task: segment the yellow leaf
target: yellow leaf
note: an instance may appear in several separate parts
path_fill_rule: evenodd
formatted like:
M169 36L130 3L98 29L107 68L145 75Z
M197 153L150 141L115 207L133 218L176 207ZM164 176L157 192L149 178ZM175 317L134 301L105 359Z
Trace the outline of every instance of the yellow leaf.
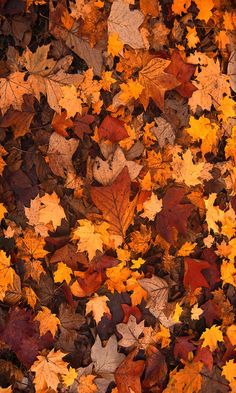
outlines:
M137 99L140 95L144 88L139 82L135 80L130 79L126 82L128 83L122 83L120 86L121 91L119 94L119 102L124 105L128 103L132 98Z
M126 249L117 248L116 250L117 258L122 262L128 262L130 259L130 251Z
M101 319L105 313L109 314L110 316L110 310L107 305L107 303L109 300L110 299L106 296L99 296L96 294L87 302L86 307L86 315L92 312L95 320L97 324L101 321Z
M134 259L130 262L132 262L132 266L129 268L134 269L139 269L145 262L146 261L142 258L139 258L135 260Z
M78 93L76 88L73 84L69 86L63 86L62 89L62 97L59 101L59 105L64 109L66 109L67 114L67 118L69 117L73 117L78 113L82 114L82 102L80 98L78 97Z
M110 91L111 85L116 82L116 79L112 78L112 71L103 71L102 75L101 84L102 88L107 91Z
M110 54L113 56L118 56L121 52L122 54L124 44L120 38L118 33L110 33L108 39L108 54Z
M209 346L210 350L213 351L217 348L217 342L223 342L223 335L219 327L215 325L214 324L211 328L207 328L202 334L200 338L200 339L204 339L203 340L202 348L203 347Z
M179 250L177 254L179 256L187 256L191 254L195 247L196 247L197 243L195 243L185 242Z
M178 323L180 322L180 317L183 311L183 309L179 304L178 302L175 307L174 313L172 317L173 322Z
M0 386L0 393L12 393L13 392L12 387L13 386L10 386L6 388L1 388Z
M230 326L227 329L226 333L232 345L236 345L236 325L234 324Z
M12 105L14 109L20 111L23 103L23 98L24 94L31 94L32 90L28 82L24 81L25 73L21 72L15 72L10 74L7 78L0 78L0 105L2 114L3 116L11 105Z
M37 315L34 319L38 321L39 321L40 325L39 326L40 334L41 336L45 334L49 331L50 331L54 338L58 328L59 323L60 325L60 321L56 316L56 314L52 314L50 309L44 306L42 306L42 311L39 311Z
M8 287L9 286L13 286L14 281L14 277L16 274L14 270L10 265L11 265L11 260L9 256L8 258L5 252L6 251L0 250L0 273L1 271L0 278L0 300L3 300Z
M74 382L75 378L77 377L78 373L74 368L70 367L69 368L69 369L66 375L62 378L64 383L67 387L71 386Z
M97 249L98 250L102 252L103 250L103 244L102 237L100 233L96 232L95 227L89 220L85 219L80 219L82 220L78 220L79 227L74 230L72 239L75 240L79 240L77 247L80 252L86 251L88 254L89 260L90 258L91 261L96 254Z
M236 269L234 265L234 261L230 261L228 262L225 260L224 259L221 265L221 278L223 282L223 286L226 284L230 284L236 287Z
M54 280L55 282L59 282L61 283L65 280L67 284L69 284L71 280L71 276L73 273L72 269L65 264L66 263L60 262L59 261L57 268L57 269L54 273Z
M161 324L160 325L160 331L156 333L156 337L158 341L161 341L161 348L163 348L168 347L171 340L170 337L170 333L169 329Z
M195 119L192 115L189 122L190 126L186 131L190 134L192 138L196 141L202 140L202 142L201 149L204 155L208 152L214 152L216 151L217 139L217 133L219 129L218 125L214 123L211 123L209 119L202 116L198 119Z
M162 199L158 199L157 195L153 193L152 193L150 198L143 203L144 212L139 216L146 218L147 218L151 221L153 221L154 220L157 213L161 211L162 207Z
M236 127L235 125L232 129L232 134L230 138L227 138L225 150L225 154L226 158L233 157L235 165L236 163Z
M31 367L31 371L36 373L35 374L34 382L37 392L41 390L45 392L47 388L51 388L57 391L57 387L59 383L59 376L66 375L68 371L67 367L67 363L62 359L66 354L61 352L60 350L55 353L53 348L47 355L39 355L36 360Z

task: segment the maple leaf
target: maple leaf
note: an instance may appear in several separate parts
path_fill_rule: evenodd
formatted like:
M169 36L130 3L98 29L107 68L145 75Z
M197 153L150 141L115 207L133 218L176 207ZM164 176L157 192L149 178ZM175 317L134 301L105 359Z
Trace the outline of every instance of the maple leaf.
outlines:
M210 268L211 265L207 261L194 259L187 257L185 257L185 268L184 281L184 285L186 289L190 289L191 292L194 292L196 288L200 287L204 287L209 288L209 285L204 276L202 273L202 270Z
M203 0L194 0L196 4L198 9L200 10L197 17L198 19L202 19L203 20L207 23L211 17L213 15L211 11L214 6L214 2L213 0L209 0L206 2Z
M23 54L22 59L22 63L30 74L27 81L27 85L31 90L37 99L40 100L40 93L47 96L49 106L59 114L61 111L59 101L63 98L63 91L62 87L73 84L76 88L82 80L82 76L77 74L68 74L65 72L71 64L72 58L68 56L58 63L52 59L47 58L50 45L45 45L37 48L36 53L33 53L27 48Z
M50 309L44 306L42 306L42 311L39 311L37 315L34 319L34 320L39 321L40 326L39 324L40 334L41 336L45 334L49 331L50 331L54 338L58 328L58 324L60 324L60 320L56 317L56 314L52 314Z
M196 65L190 64L185 62L178 51L174 50L171 55L171 62L166 69L165 72L169 73L175 76L180 83L181 81L181 84L174 89L178 92L178 93L184 97L190 98L195 90L197 90L196 86L193 85L190 81L191 77L195 74Z
M170 372L170 380L166 389L163 390L163 393L177 393L181 392L196 393L200 391L201 387L202 380L201 371L203 366L203 362L194 362L192 363L187 363L184 368L178 371L176 369Z
M53 348L47 355L39 355L36 360L31 367L31 371L35 373L34 383L37 391L44 391L48 388L52 388L55 392L59 383L59 376L68 374L67 363L62 358L66 355L59 350L56 353Z
M91 355L95 370L96 374L101 376L106 379L110 380L114 380L113 374L119 365L125 357L125 355L117 352L117 341L115 335L111 336L105 346L104 348L98 335L97 336L95 342L92 348Z
M72 240L79 240L77 247L79 252L87 251L88 255L91 261L96 254L97 249L98 250L102 252L103 250L103 243L101 234L97 232L94 226L89 220L83 219L82 220L78 220L78 222L80 226L78 227L74 230Z
M28 83L24 79L26 74L22 72L15 72L4 78L0 78L0 104L2 115L4 115L11 105L16 110L20 111L23 103L24 94L32 94L32 90Z
M157 214L155 222L158 231L163 238L167 241L172 244L175 242L176 234L176 230L185 236L187 232L187 220L194 208L192 204L188 203L181 203L185 193L184 189L182 188L173 187L168 189L162 200L163 206L162 211Z
M223 261L221 265L221 278L223 281L223 286L226 284L230 284L236 287L236 269L234 263L234 261L229 261L223 260Z
M215 325L212 325L211 328L207 328L202 334L200 338L204 340L202 346L203 347L209 346L210 350L213 352L217 347L217 342L223 342L223 335L219 327Z
M116 151L112 154L109 155L106 161L103 161L100 157L96 157L94 162L93 169L93 173L94 177L97 181L103 185L108 185L112 183L117 177L124 168L125 166L128 168L129 174L131 181L135 180L135 179L139 174L142 168L142 166L132 161L126 160L125 156L121 148L117 147Z
M217 139L217 132L219 129L218 125L215 123L210 122L210 120L204 116L202 116L198 119L196 119L192 116L191 115L189 122L190 127L185 130L191 135L191 137L195 140L202 140L201 149L204 155L205 154L209 152L214 152L216 151Z
M33 308L34 308L37 302L38 298L34 291L31 287L27 287L23 288L22 292L23 296L26 300L29 305Z
M82 115L77 114L73 122L73 129L75 134L81 139L85 138L84 137L84 134L88 134L92 133L92 131L90 127L90 124L92 124L95 118L93 115L87 114L87 110L83 108L82 111Z
M54 229L61 225L62 218L66 218L64 210L59 204L60 200L55 192L54 192L50 195L51 194L46 194L42 197L40 199L42 206L39 211L39 222L41 222L47 224L51 222L52 222Z
M232 388L232 393L233 391L233 387L236 387L236 364L232 358L231 360L227 361L225 365L225 366L222 367L222 375L229 381L230 385Z
M61 283L65 280L66 283L69 284L71 280L71 276L73 273L72 269L65 264L66 263L61 262L59 263L58 264L57 269L54 273L54 282L61 282Z
M192 83L199 89L194 91L191 98L189 100L189 104L194 113L196 112L197 106L210 111L212 104L217 108L220 104L225 94L230 95L230 87L227 75L222 74L220 70L220 64L218 60L215 63L214 59L211 59L206 56L206 62L205 66L202 66L202 70L197 75L197 81Z
M44 250L45 242L43 238L39 236L36 235L33 230L32 230L28 228L25 232L23 237L18 237L16 240L16 244L18 248L18 253L19 257L26 261L30 261L33 259L37 260L38 259L44 258L47 253L48 255L48 251Z
M130 315L129 319L127 323L128 324L122 323L118 324L116 327L117 331L124 337L120 340L119 340L118 344L126 348L130 348L138 344L138 339L142 332L143 334L144 325L144 321L143 321L138 324L137 325L136 318L132 315Z
M94 382L94 379L97 377L91 374L87 374L89 375L83 375L79 378L78 391L78 392L83 393L94 393L98 392L98 388Z
M155 58L150 60L146 66L139 72L139 82L144 88L139 98L146 111L149 101L150 96L154 101L158 108L160 108L163 112L164 108L164 100L165 92L171 90L175 88L181 84L174 75L165 72L171 61L160 58Z
M172 11L177 14L181 15L181 13L186 13L191 4L191 0L185 0L180 2L179 0L174 0L172 6Z
M118 390L121 393L130 393L131 391L135 393L141 393L141 384L140 379L144 369L144 364L145 364L144 360L138 360L134 361L134 358L138 352L134 349L123 361L117 369L115 373L115 379Z
M130 203L131 184L129 175L127 167L125 167L112 184L111 186L99 187L91 187L91 197L97 208L101 210L103 214L103 218L109 223L109 231L113 234L121 236L124 240L126 231L133 220L133 216L136 205L136 198Z
M199 320L199 317L203 314L204 310L202 308L198 307L198 306L197 302L192 308L191 311L191 319L194 320Z
M197 185L201 183L201 178L204 176L209 179L210 175L205 173L208 172L208 166L206 166L204 162L202 162L195 164L193 162L193 157L191 152L189 149L184 153L182 154L182 158L177 154L173 154L173 176L176 180L180 182L184 182L188 187Z
M62 111L61 114L59 114L55 112L53 117L51 125L54 130L60 135L67 138L68 134L66 130L67 128L71 128L73 125L73 123L71 119L67 118L67 113L66 111Z
M115 0L112 4L111 10L110 14L108 18L108 31L109 35L113 33L117 33L120 39L124 44L128 44L135 49L139 49L144 47L144 45L141 34L138 30L144 19L144 15L138 10L130 11L129 6L124 0Z
M150 198L143 203L144 212L139 216L146 218L147 218L151 221L153 221L155 218L156 214L160 212L162 208L162 200L157 198L156 194L152 193Z
M110 315L110 310L107 305L107 303L109 300L110 299L106 296L99 296L96 294L87 302L86 307L86 315L92 312L95 320L97 324L100 322L104 314L106 314Z
M6 253L2 250L0 250L0 272L1 270L0 279L0 299L3 300L8 286L13 286L14 278L16 274L14 270L11 266L11 258L7 257Z
M3 216L7 213L7 209L4 207L3 203L0 203L0 221L5 217Z
M82 114L82 102L80 98L78 97L78 93L76 88L73 84L68 86L62 86L62 96L59 102L59 104L62 108L66 110L67 114L67 117L73 117L78 113Z
M169 145L170 144L173 145L175 140L175 134L173 129L170 123L167 122L164 118L160 117L154 119L157 126L158 127L155 126L150 129L157 139L160 146L162 149L166 144L168 140Z
M62 377L63 379L63 383L68 387L72 385L78 374L78 373L74 368L70 367L69 368L69 369L66 375Z
M123 48L124 44L120 38L119 39L119 34L116 32L112 32L114 33L109 34L108 41L108 50L107 48L108 54L111 54L112 56L116 56L123 52Z

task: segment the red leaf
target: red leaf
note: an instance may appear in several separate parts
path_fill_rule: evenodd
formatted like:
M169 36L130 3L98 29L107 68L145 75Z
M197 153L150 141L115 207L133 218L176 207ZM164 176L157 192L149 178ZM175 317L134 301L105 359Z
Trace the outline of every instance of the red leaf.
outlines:
M197 288L202 287L209 288L209 285L201 271L210 268L210 265L208 261L194 259L187 257L185 259L185 268L184 281L184 285L186 289L191 291L192 293Z
M167 374L168 371L164 355L156 348L153 346L149 347L151 348L153 353L147 358L144 377L142 384L143 389L152 389L152 387L156 386L160 387L162 392L163 385L165 381Z
M182 84L174 89L181 95L181 96L189 98L192 96L193 92L197 90L197 89L190 81L191 78L194 74L196 67L195 65L186 63L182 58L180 54L177 50L173 51L173 52L171 56L171 64L166 68L165 72L169 73L175 76L181 83Z
M68 134L66 130L67 128L71 128L73 125L73 123L71 119L70 118L66 119L67 113L68 112L64 111L60 114L55 113L53 118L52 121L52 127L54 130L56 132L62 136L67 137L68 137Z
M157 214L155 222L156 222L156 227L160 235L167 241L171 244L175 243L177 235L176 231L180 232L182 235L186 236L187 232L187 221L194 208L192 204L188 203L181 203L182 200L185 194L184 188L173 187L168 189L163 199L163 207L160 213Z
M201 345L203 344L200 344L200 346L198 346L196 355L194 359L194 361L199 362L197 361L202 361L209 370L211 371L213 367L213 357L211 352L209 348L210 347L206 347L202 348Z
M130 306L126 304L121 304L122 309L124 313L124 316L123 323L128 323L128 322L130 315L136 316L135 317L138 324L140 322L142 318L142 314L138 307L136 306Z
M77 114L75 118L73 128L74 132L78 137L82 139L84 138L84 134L90 134L92 131L90 127L90 124L92 124L95 118L93 115L88 115L84 109L82 115Z
M116 118L114 118L110 116L106 116L102 122L98 130L98 134L100 139L105 138L111 141L112 142L118 142L128 137L129 136L124 126L124 122Z
M202 315L205 319L207 326L210 327L212 326L214 321L219 319L220 312L219 308L215 302L210 299L202 305L201 304L201 308L205 311L204 312Z
M184 360L187 361L189 353L196 349L193 343L189 342L190 339L192 339L188 336L182 336L184 337L180 337L176 338L174 349L174 354L175 358L179 358Z

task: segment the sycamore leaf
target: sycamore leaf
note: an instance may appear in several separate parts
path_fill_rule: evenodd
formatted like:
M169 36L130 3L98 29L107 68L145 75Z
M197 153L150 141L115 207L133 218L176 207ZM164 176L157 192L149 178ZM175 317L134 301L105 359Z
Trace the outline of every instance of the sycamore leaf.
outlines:
M92 312L95 320L97 324L101 321L101 319L104 315L105 314L109 314L110 316L110 310L107 305L107 303L109 300L110 299L106 296L99 296L96 294L87 302L86 307L86 315Z
M214 325L210 327L212 328L207 328L202 334L200 338L204 340L202 346L203 347L209 346L210 350L213 351L217 348L217 342L223 342L223 335L219 327L215 325Z
M52 388L55 392L59 383L59 376L66 375L68 371L67 367L67 363L62 358L66 355L60 351L54 352L54 348L46 355L39 355L34 363L31 368L31 371L35 373L34 383L37 391L46 391L47 388Z
M174 75L164 72L170 63L171 61L160 58L153 58L139 73L139 82L144 88L140 96L140 100L146 110L149 102L149 98L152 98L159 109L164 110L164 97L166 91L171 90L180 85L180 83Z
M123 336L121 340L119 340L118 344L126 348L130 348L134 345L137 345L139 337L143 331L144 327L144 321L142 321L138 324L137 325L136 319L132 314L129 318L129 319L127 324L121 323L116 326L118 332Z
M57 331L58 327L59 323L60 325L60 321L56 316L56 314L52 314L50 309L44 306L42 306L42 311L39 311L36 317L35 318L36 321L39 321L40 326L39 324L40 334L41 336L45 334L49 331L52 333L53 337L54 337Z
M66 263L61 262L59 263L58 264L57 269L54 273L54 282L61 282L61 283L65 280L66 283L69 284L71 280L71 276L73 273L72 269L65 264Z
M82 252L85 251L87 252L90 260L92 260L95 255L96 255L96 251L98 250L102 252L103 250L103 243L101 234L96 231L95 227L90 221L85 219L80 219L82 220L78 220L78 222L80 226L78 227L74 230L72 239L75 240L79 240L79 241L77 245L78 251Z
M91 187L91 196L93 201L97 207L102 211L104 220L108 222L110 226L109 231L113 234L121 236L124 239L126 231L133 220L133 216L136 205L136 198L130 203L131 184L129 175L127 167L125 167L112 184L111 186L99 187Z
M133 49L137 49L144 48L144 44L140 33L139 28L142 23L144 19L144 15L138 10L130 11L129 5L123 0L115 0L112 4L111 11L108 20L108 31L109 35L113 33L117 33L121 41L125 44L130 45Z

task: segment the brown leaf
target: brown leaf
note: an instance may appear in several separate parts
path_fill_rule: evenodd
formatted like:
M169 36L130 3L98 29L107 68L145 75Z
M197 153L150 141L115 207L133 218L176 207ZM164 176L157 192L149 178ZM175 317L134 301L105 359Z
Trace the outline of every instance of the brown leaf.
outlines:
M55 113L54 114L51 125L55 132L56 132L60 135L66 137L68 137L67 128L71 128L73 125L73 123L71 119L69 118L67 118L67 112L65 111L64 110L61 114Z
M133 219L134 212L136 205L136 198L130 203L131 183L127 167L125 167L112 184L111 186L99 187L91 187L91 196L93 201L99 210L100 209L102 211L104 220L110 224L110 232L116 235L120 236L124 239L127 230Z

